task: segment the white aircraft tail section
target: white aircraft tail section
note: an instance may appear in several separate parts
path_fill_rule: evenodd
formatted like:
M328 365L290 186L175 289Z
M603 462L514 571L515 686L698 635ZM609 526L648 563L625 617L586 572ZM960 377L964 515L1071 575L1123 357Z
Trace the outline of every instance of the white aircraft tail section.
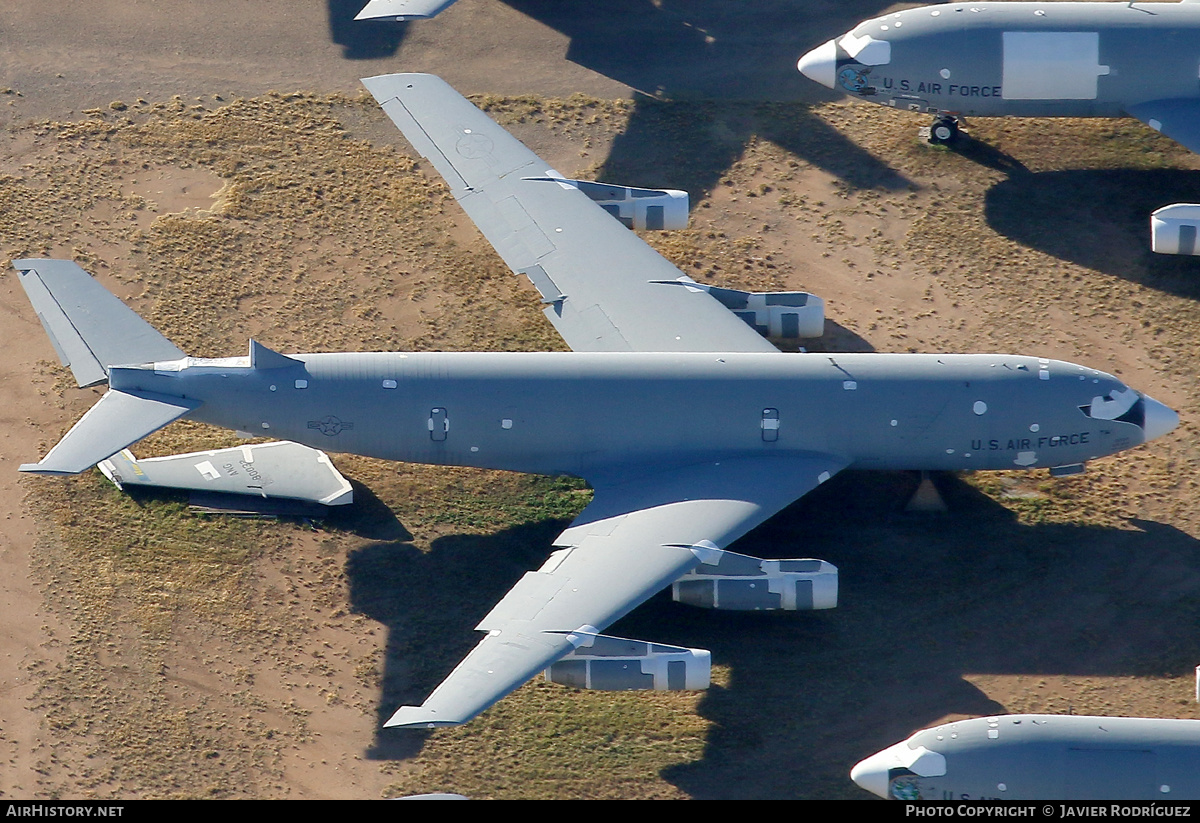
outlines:
M33 306L63 365L69 367L81 388L102 383L108 379L107 371L109 366L172 360L186 355L72 261L51 259L26 259L14 261L22 285Z
M69 367L81 388L109 381L109 367L160 361L175 361L187 356L179 349L72 261L48 259L14 260L21 283L64 366ZM202 405L199 401L130 389L108 391L39 463L21 465L20 471L47 474L75 474L85 470Z

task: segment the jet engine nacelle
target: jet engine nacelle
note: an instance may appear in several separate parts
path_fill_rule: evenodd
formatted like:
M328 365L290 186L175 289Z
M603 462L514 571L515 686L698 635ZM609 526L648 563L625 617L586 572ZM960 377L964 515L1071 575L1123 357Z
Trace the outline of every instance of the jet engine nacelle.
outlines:
M662 285L680 285L694 291L705 291L765 337L787 339L814 338L821 337L824 332L824 300L816 295L804 292L749 292L706 285L685 275L675 280L650 281Z
M766 337L793 339L822 337L824 331L824 302L822 298L805 292L771 292L755 293L710 287L709 292L738 316Z
M672 596L675 601L699 607L734 610L812 610L833 608L837 606L838 580L836 567L825 561L814 559L766 560L721 550L714 562L703 562L672 585Z
M545 670L545 676L548 681L578 688L613 691L622 690L701 690L709 688L711 677L711 654L708 650L678 647L576 631L570 637L579 643L574 650Z
M664 190L619 186L610 184L550 176L543 178L525 178L535 180L543 180L578 189L627 227L642 230L672 230L688 228L689 223L689 195L686 191L668 189Z
M1151 214L1152 251L1161 254L1190 255L1200 255L1200 246L1197 242L1197 236L1200 229L1200 204L1172 204L1158 209Z

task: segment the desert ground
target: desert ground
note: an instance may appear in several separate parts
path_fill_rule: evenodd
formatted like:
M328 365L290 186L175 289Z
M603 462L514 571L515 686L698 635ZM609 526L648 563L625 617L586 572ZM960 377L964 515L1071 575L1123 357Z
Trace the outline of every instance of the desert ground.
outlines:
M323 521L246 521L194 516L179 495L124 496L95 471L71 479L21 476L96 399L102 389L79 389L57 361L14 276L0 278L0 512L0 798L376 798L442 790L482 798L867 798L847 777L859 758L942 720L1017 711L1199 718L1193 670L1200 661L1200 503L1197 499L1200 325L1197 261L1150 254L1147 215L1157 206L1196 199L1198 158L1133 121L978 121L955 151L931 148L917 137L923 118L842 101L794 72L798 54L889 6L880 2L665 0L461 0L433 22L363 27L350 22L361 2L106 0L17 2L0 5L0 258L59 256L78 261L192 355L242 354L249 336L281 351L562 349L531 288L506 270L438 180L362 91L358 78L400 70L441 74L564 173L630 185L686 188L694 198L691 229L645 238L689 275L721 286L812 291L827 300L829 324L815 351L1000 351L1060 358L1109 371L1180 411L1175 433L1065 479L1029 472L936 476L948 513L906 514L915 475L844 472L743 539L738 550L767 557L823 557L842 571L840 608L813 614L707 613L655 598L613 627L615 634L713 650L714 686L705 693L595 693L532 682L465 727L425 732L380 729L398 704L419 702L474 644L473 626L525 571L536 567L591 493L578 481L391 464L336 454L335 463L356 485L356 505ZM133 448L140 457L231 444L232 434L178 423Z

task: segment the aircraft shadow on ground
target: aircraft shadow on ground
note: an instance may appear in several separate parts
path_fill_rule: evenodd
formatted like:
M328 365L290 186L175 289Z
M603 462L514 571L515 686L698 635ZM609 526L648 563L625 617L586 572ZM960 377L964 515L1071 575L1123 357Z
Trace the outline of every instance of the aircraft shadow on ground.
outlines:
M823 336L817 339L797 341L808 351L815 352L839 353L856 352L868 353L876 351L874 345L856 333L830 319L826 318Z
M1007 711L966 679L971 674L1089 677L1187 675L1200 659L1200 640L1194 630L1200 610L1200 542L1171 526L1139 521L1129 530L1058 524L1022 525L1011 511L952 475L934 475L951 510L947 515L908 515L901 509L916 484L916 476L899 473L846 473L829 482L748 536L736 548L756 555L821 557L838 566L842 576L841 603L834 611L804 614L725 614L683 610L659 601L630 615L613 630L632 634L670 624L672 643L710 648L715 663L731 667L729 688L709 690L699 712L713 723L704 759L667 770L664 777L695 797L865 797L847 778L856 761L952 714L979 716ZM1046 712L1067 713L1072 707L1047 695Z
M1067 261L1168 293L1200 300L1196 258L1155 254L1150 249L1150 212L1167 204L1195 201L1200 193L1200 171L1114 169L1110 170L1075 170L1016 174L990 188L985 197L985 217L990 227L1015 241Z
M473 629L525 572L538 568L551 551L551 541L569 524L565 520L550 520L523 525L487 535L455 535L435 539L428 554L420 552L409 542L375 543L350 553L346 565L351 609L384 625L388 630L377 728L401 705L418 705L482 638ZM368 756L378 759L396 759L415 756L427 733L380 729Z
M326 0L330 40L343 47L343 57L352 60L363 60L389 57L397 53L407 30L407 23L392 21L355 21L354 17L367 4L367 0Z
M762 0L751 5L714 0L504 0L509 6L571 38L566 59L650 95L674 99L694 99L815 101L833 99L823 88L799 74L795 64L803 53L892 4L878 0Z
M608 158L597 171L597 179L622 185L678 188L689 192L694 204L717 186L729 168L744 154L747 144L755 138L771 142L837 177L853 188L897 190L911 185L906 178L812 114L806 103L666 102L642 96L636 99L625 131L614 139Z
M715 665L730 669L727 686L711 688L700 701L700 713L712 723L703 759L666 770L664 777L694 797L854 797L859 793L846 776L854 762L949 714L984 715L1006 711L966 679L971 674L1113 676L1186 674L1200 661L1200 639L1193 631L1200 613L1200 542L1169 526L1141 521L1126 529L1054 524L1022 525L1011 511L952 475L935 475L951 511L946 515L912 515L902 511L919 478L908 472L848 472L836 477L740 541L734 549L764 557L818 557L837 564L842 574L841 606L829 612L780 614L704 611L672 603L668 594L658 595L608 630L612 634L712 650ZM352 553L346 564L352 608L388 627L380 724L401 704L418 704L479 640L472 628L526 571L539 567L565 520L528 524L489 535L458 535L438 539L427 555L406 543L377 543ZM395 760L418 754L427 733L381 730L368 756ZM1064 712L1070 707L1053 703L1046 710Z
M601 179L623 185L682 188L696 201L713 188L754 136L771 141L843 179L850 187L897 189L909 184L904 177L810 113L810 104L839 98L801 75L794 65L802 52L849 28L856 20L875 14L887 5L876 0L841 3L807 0L769 0L749 13L740 5L721 0L655 3L650 0L505 0L513 8L571 37L568 59L638 90L626 132L615 139ZM407 24L354 22L365 0L327 0L332 40L343 45L348 60L387 57L399 48ZM413 25L437 26L437 19ZM519 67L520 54L511 57Z
M985 167L1005 174L1014 175L1029 173L1027 167L1015 158L984 141L973 139L964 132L955 143L947 148L966 159Z
M354 497L353 505L333 508L326 520L330 526L368 540L398 542L407 542L412 540L412 535L395 516L394 512L367 487L357 481L351 480Z

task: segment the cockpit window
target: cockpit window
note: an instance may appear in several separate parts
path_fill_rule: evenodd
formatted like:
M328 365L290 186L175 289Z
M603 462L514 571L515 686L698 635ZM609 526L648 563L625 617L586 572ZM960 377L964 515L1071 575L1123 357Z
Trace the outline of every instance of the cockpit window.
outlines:
M1084 414L1092 419L1113 421L1129 423L1142 427L1144 423L1144 402L1142 396L1132 388L1111 391L1106 395L1094 397L1090 403L1079 407Z

